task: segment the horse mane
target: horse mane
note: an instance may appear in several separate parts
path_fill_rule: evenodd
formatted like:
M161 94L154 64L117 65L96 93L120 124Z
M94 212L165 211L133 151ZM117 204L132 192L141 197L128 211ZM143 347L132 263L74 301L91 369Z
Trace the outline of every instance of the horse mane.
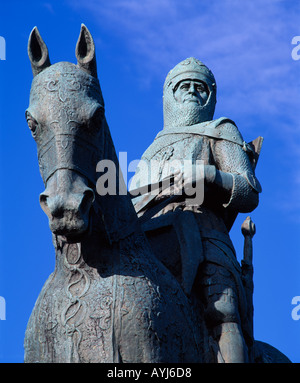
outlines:
M138 219L125 184L119 164L119 162L106 118L104 115L102 122L102 147L100 151L103 159L106 161L111 161L115 167L115 185L116 193L112 194L100 195L96 193L99 198L96 198L96 202L99 206L106 233L108 236L110 242L116 242L132 233L136 231L138 224Z

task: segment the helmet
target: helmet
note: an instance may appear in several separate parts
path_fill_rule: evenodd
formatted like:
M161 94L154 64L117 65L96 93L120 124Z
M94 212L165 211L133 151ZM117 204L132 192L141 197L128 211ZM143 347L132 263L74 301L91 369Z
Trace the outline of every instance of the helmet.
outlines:
M200 61L192 57L184 60L175 66L168 74L165 81L163 91L163 101L164 123L164 127L187 126L214 119L213 118L216 102L216 83L213 73ZM206 102L203 106L193 104L183 105L175 100L174 93L180 81L191 79L198 80L205 82L208 89L208 98Z

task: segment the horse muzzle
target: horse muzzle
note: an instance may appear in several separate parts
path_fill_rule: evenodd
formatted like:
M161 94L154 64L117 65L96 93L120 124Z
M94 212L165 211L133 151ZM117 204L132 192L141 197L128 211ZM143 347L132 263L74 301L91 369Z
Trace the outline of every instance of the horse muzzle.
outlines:
M94 191L87 186L87 182L84 178L72 171L61 169L54 173L47 183L45 191L40 194L40 205L48 217L50 228L53 234L64 236L70 239L78 236L84 233L88 230L89 224L90 211L95 198Z

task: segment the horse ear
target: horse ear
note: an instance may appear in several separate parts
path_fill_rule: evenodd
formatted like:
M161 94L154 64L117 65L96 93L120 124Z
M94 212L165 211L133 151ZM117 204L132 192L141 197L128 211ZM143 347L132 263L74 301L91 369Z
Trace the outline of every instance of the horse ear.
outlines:
M85 25L81 23L81 28L79 37L76 46L76 50L75 52L78 64L78 66L92 76L97 77L97 70L95 52L95 45L91 34Z
M45 69L51 65L50 62L48 51L47 47L42 38L37 28L38 27L34 27L30 34L28 42L28 54L31 64L32 68L33 76L35 76Z

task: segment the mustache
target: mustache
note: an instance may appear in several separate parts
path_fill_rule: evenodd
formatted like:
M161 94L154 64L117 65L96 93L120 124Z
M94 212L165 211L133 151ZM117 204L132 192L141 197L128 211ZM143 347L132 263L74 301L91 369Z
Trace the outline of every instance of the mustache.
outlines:
M201 100L196 96L192 94L188 94L190 95L186 95L183 99L183 103L188 102L194 102L200 105L204 104L203 103L203 100Z

